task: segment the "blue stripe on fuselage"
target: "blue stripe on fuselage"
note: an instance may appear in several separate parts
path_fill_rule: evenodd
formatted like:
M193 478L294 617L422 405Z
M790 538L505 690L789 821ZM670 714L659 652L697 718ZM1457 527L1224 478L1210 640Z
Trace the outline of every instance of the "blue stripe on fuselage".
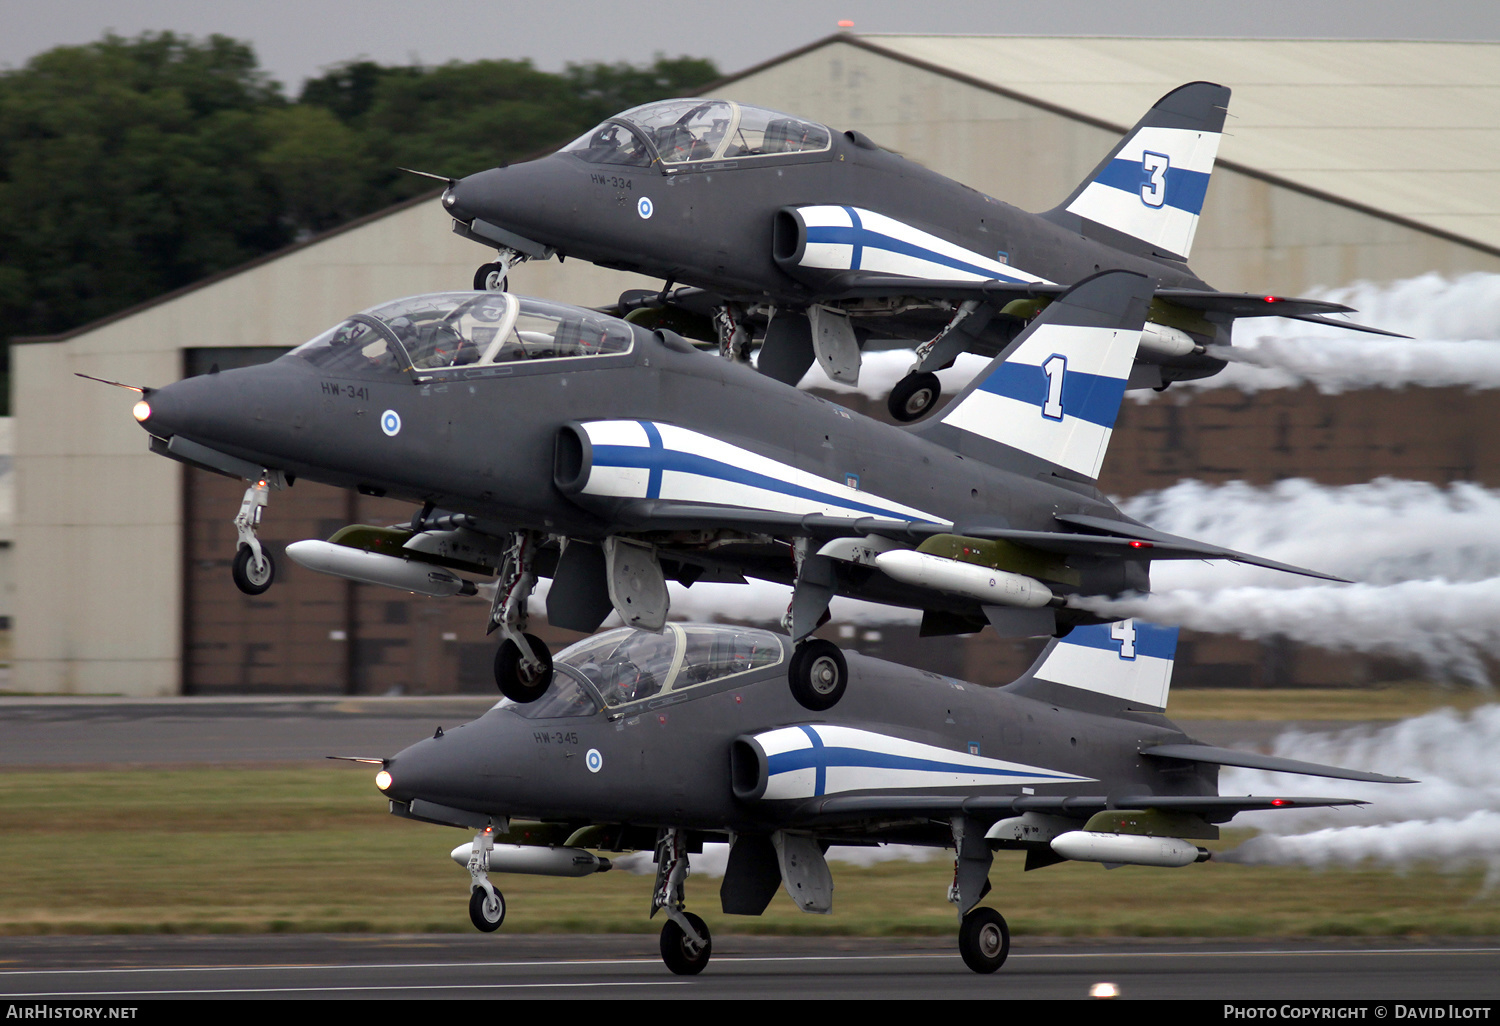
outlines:
M783 481L691 453L673 450L619 445L596 445L592 447L594 466L645 469L651 474L647 497L659 498L662 472L671 471L747 485L794 497L826 503L866 514L906 521L931 522L924 518L856 501Z
M1116 421L1127 381L1123 379L1090 374L1080 371L1064 370L1061 401L1063 416L1076 418L1111 429ZM1048 398L1048 378L1042 368L1034 365L1009 362L1000 365L980 386L982 390L1042 408Z
M1000 777L1052 778L1062 780L1075 780L1079 778L1069 774L1053 773L1028 768L1014 769L967 765L859 749L820 746L809 749L800 749L769 756L767 760L768 776L812 768L819 772L816 794L823 795L825 787L824 773L830 767L844 767L953 773ZM803 727L810 737L816 736L811 729Z
M860 269L863 248L874 248L917 258L990 279L1016 283L1030 283L1025 279L1006 275L993 269L970 263L926 249L918 245L900 240L860 227L819 226L807 228L807 243L854 246L854 257L851 261L851 269Z
M1169 167L1165 176L1164 191L1164 204L1194 214L1200 214L1211 174ZM1139 200L1142 196L1142 189L1149 183L1150 175L1140 160L1116 158L1093 179L1100 184L1132 194Z

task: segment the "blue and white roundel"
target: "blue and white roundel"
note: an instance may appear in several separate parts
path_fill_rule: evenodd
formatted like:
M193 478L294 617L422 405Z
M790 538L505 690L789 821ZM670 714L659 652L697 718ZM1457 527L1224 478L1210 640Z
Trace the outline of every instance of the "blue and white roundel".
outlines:
M598 773L602 768L602 754L596 749L590 749L586 755L586 763L587 767L591 773Z
M639 215L642 219L648 219L652 216L654 209L652 202L649 198L643 196L638 201L637 208Z
M380 419L380 425L383 432L388 436L393 437L398 434L401 429L401 420L399 414L392 410L387 410L382 415Z

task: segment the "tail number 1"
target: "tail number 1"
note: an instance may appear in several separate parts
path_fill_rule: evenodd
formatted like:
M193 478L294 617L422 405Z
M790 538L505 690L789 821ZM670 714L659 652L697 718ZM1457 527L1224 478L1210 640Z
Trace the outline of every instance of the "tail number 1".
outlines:
M1061 355L1054 355L1042 364L1042 369L1047 378L1047 397L1042 409L1042 415L1048 419L1059 420L1063 419L1063 406L1062 401L1063 381L1066 370L1066 358Z

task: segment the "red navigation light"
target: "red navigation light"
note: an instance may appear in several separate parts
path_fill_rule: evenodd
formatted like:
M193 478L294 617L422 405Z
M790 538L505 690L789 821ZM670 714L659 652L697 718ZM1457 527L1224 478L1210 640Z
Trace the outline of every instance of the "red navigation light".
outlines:
M1133 540L1129 542L1129 547L1137 549L1148 549L1153 547L1153 543L1137 540Z
M1286 799L1278 799L1271 800L1271 805L1274 807L1278 807L1283 806L1289 804Z
M1265 296L1264 301L1268 303L1276 303L1281 301L1278 297L1272 296Z

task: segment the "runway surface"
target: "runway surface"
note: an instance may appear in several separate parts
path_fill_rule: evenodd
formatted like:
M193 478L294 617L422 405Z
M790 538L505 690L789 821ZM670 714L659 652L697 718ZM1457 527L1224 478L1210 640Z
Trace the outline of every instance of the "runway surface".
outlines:
M1475 946L1414 946L1408 943L1240 943L1171 941L1104 944L1062 944L1019 940L1002 970L987 977L966 970L952 947L939 941L716 937L713 960L700 977L670 975L657 957L655 936L294 936L21 938L0 938L0 997L15 1000L155 1000L177 998L558 998L1083 999L1095 982L1114 982L1125 999L1407 1001L1493 1001L1500 996L1500 950Z

